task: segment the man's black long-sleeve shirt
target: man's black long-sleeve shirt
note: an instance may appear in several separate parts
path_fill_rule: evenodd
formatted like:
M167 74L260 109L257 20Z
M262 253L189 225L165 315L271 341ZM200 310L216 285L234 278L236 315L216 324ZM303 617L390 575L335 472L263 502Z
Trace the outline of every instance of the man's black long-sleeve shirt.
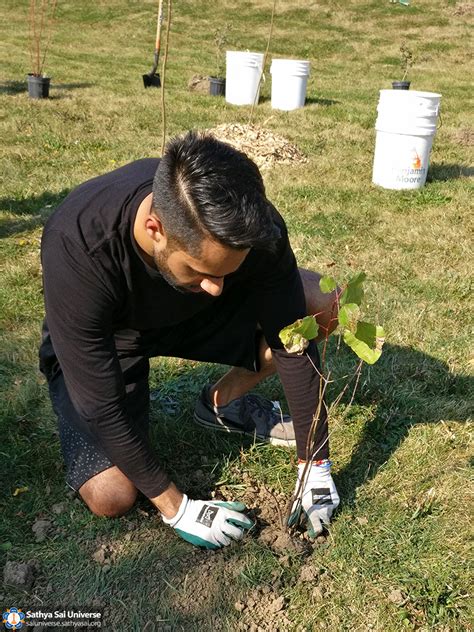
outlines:
M126 330L151 333L155 330L185 321L211 305L215 298L207 294L185 294L177 291L162 278L159 272L143 261L133 235L135 217L141 202L150 194L159 159L142 159L86 182L71 192L49 219L42 237L42 259L46 320L55 354L63 373L70 397L77 411L87 422L109 459L148 497L158 496L170 482L157 461L150 447L137 433L128 419L125 404L125 389L114 338L115 333ZM230 291L254 292L257 297L257 318L273 354L293 418L299 458L306 458L306 441L319 395L319 379L307 356L288 355L282 347L278 334L282 327L305 315L305 300L300 278L283 219L275 212L274 221L280 229L281 235L274 253L252 249L239 269L225 280L223 294ZM323 422L316 443L326 442L327 428ZM318 362L316 346L310 345L309 352L314 363ZM327 442L317 457L324 458L327 453Z

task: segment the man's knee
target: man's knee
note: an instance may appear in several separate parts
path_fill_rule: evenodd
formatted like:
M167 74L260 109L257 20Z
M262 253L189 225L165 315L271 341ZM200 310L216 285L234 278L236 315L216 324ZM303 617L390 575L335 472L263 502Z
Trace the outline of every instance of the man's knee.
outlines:
M137 497L137 491L135 487L127 477L116 467L111 467L88 480L79 490L80 495L88 507L95 515L103 517L116 517L126 514L133 506Z

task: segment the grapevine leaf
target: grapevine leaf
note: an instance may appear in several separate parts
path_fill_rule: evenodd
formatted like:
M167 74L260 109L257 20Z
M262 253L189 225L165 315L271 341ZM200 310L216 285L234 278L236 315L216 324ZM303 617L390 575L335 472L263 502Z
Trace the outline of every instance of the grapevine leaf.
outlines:
M369 364L374 364L380 357L382 352L382 348L385 338L384 328L362 321L357 324L357 328L355 334L346 328L343 335L344 341L356 354L362 360Z
M358 320L360 315L360 309L358 305L354 303L347 303L343 305L339 311L338 318L340 325L354 333L356 332Z
M325 293L330 293L334 290L336 289L337 285L336 281L331 277L327 276L321 278L319 284L321 292L327 294Z
M340 297L339 302L341 306L348 303L352 303L356 304L360 306L362 301L364 292L362 285L367 276L364 272L360 272L349 280L346 287L342 293Z
M293 353L302 354L309 344L309 341L317 336L319 327L314 317L312 316L307 316L302 319L299 319L292 324L282 329L279 334L280 339L288 353Z

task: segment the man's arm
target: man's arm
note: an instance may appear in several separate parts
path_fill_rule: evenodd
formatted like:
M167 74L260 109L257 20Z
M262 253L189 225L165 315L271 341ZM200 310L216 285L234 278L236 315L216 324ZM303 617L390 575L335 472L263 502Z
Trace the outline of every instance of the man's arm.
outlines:
M165 518L170 519L176 516L183 500L183 494L172 481L169 485L160 495L151 498L149 499Z
M322 401L320 408L320 415L315 440L307 454L307 441L310 429L321 398L319 369L320 365L318 350L315 342L311 343L303 355L290 354L285 351L279 337L280 329L307 315L304 290L294 254L289 243L286 227L281 219L281 236L276 254L270 256L257 272L252 285L258 296L258 319L267 342L272 350L273 359L284 389L294 424L298 458L305 460L309 458L323 459L328 457L329 451L326 409Z
M225 503L190 499L179 491L160 467L149 447L135 431L133 421L128 415L125 404L125 387L114 343L111 322L116 301L107 284L79 245L51 231L43 238L42 257L44 277L44 290L48 324L54 349L62 369L69 394L77 411L88 423L107 456L139 490L143 492L159 510L165 523L174 528L178 535L195 545L213 549L230 544L233 539L241 539L254 522L243 513L245 506L241 503Z
M79 245L57 231L49 231L43 237L42 254L45 306L53 346L64 376L69 395L77 411L88 424L108 458L149 498L156 498L169 489L170 479L161 468L149 446L138 434L127 412L125 387L115 347L111 323L114 313L116 299L106 279ZM163 502L172 502L175 494L171 491L170 499L162 498Z
M320 362L316 344L312 341L303 355L290 354L285 351L279 337L279 332L282 328L307 315L303 285L285 230L281 232L284 240L280 246L278 263L261 278L259 321L272 352L273 359L282 382L293 420L297 445L297 453L300 460L295 488L296 497L289 522L289 526L296 526L302 517L306 522L309 536L314 538L328 525L333 512L339 504L339 497L331 475L331 464L328 458L329 452L327 414L321 387ZM310 437L311 428L316 412L318 416L315 435Z

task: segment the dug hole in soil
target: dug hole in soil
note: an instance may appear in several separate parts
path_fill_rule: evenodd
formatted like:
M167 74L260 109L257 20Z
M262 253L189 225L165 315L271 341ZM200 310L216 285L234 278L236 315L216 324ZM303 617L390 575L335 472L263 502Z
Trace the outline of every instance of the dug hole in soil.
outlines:
M205 629L223 630L223 622L214 598L223 591L235 599L233 605L236 618L233 629L244 632L309 632L306 627L296 625L292 619L292 605L287 598L289 588L303 586L314 604L320 603L331 590L329 577L311 555L316 547L326 547L328 543L323 535L314 542L307 539L305 534L300 532L292 536L280 527L276 503L284 520L289 497L258 483L246 471L240 477L247 489L237 496L233 487L223 485L210 495L216 500L228 501L239 500L245 503L249 509L248 514L257 521L257 526L246 539L254 538L262 547L270 550L278 562L261 584L242 588L241 579L247 568L247 557L241 553L246 541L214 551L190 547L186 555L178 560L163 560L163 568L154 567L155 572L173 575L173 563L186 571L185 579L181 578L179 590L170 590L166 596L168 607L182 618L195 621L206 612ZM94 553L94 559L107 567L114 562L109 545L103 545ZM155 629L153 621L144 626L145 631Z
M252 508L249 514L257 523L255 536L258 542L271 549L281 567L289 566L297 559L303 561L299 574L291 584L306 584L314 601L323 600L326 576L313 562L310 557L315 547L327 546L326 536L321 535L314 541L309 540L307 534L301 530L290 534L281 524L285 520L289 499L287 495L260 485L244 472L241 479L246 485L246 489L239 498L247 507ZM303 632L304 626L296 627L289 617L289 604L284 592L288 585L282 582L280 571L275 570L266 583L255 587L244 597L235 602L234 607L239 614L238 630L253 632L273 632L291 630ZM230 487L222 486L212 496L217 500L235 500L235 494ZM206 581L206 571L202 568L204 581Z

